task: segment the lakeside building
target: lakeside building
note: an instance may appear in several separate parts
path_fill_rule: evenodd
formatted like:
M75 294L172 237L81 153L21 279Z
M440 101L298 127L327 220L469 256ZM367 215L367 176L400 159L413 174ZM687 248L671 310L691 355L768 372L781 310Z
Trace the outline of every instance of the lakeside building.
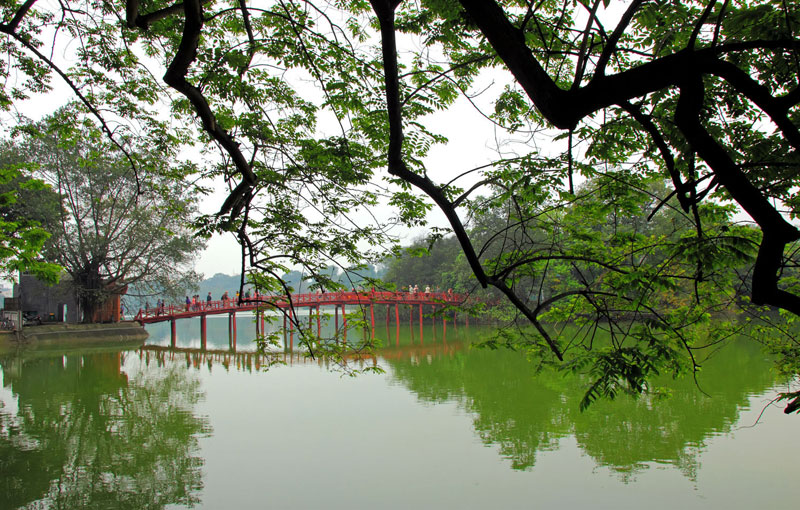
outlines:
M22 272L19 277L19 282L13 286L13 300L6 299L6 309L11 310L9 304L17 310L22 312L40 316L43 321L50 322L58 322L77 323L82 321L83 315L80 304L75 292L71 277L66 274L62 274L59 283L54 285L48 285L42 282L33 275ZM112 293L95 312L91 322L119 322L121 297L127 290L127 285Z

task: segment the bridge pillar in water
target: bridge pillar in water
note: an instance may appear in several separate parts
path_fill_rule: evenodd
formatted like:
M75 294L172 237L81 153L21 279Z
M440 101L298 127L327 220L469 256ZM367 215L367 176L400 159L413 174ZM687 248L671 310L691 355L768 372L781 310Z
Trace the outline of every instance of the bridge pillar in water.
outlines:
M201 348L206 351L207 345L207 326L206 315L204 314L200 316L201 336Z
M335 306L335 335L338 336L339 328L339 306L337 303Z
M176 321L174 318L170 320L171 332L171 345L172 347L176 347L177 342Z
M294 307L293 307L287 311L292 314L289 318L289 348L291 352L293 350L294 340L294 329L295 323L297 319L296 311Z
M410 305L409 312L409 324L410 336L413 344L414 334L413 324L414 306Z
M342 307L343 327L343 342L346 343L347 341L347 337L348 329L346 311L346 307L345 303L342 303Z
M420 338L421 343L423 339L423 306L420 302L419 307L419 320Z
M237 334L236 327L236 316L235 312L229 312L229 345L231 349L236 350L236 338Z
M375 335L375 330L374 309L374 304L370 302L370 307L371 327L371 338L374 339Z
M284 348L288 348L287 337L287 330L286 326L287 318L285 313L283 313L283 327L282 331L284 344Z

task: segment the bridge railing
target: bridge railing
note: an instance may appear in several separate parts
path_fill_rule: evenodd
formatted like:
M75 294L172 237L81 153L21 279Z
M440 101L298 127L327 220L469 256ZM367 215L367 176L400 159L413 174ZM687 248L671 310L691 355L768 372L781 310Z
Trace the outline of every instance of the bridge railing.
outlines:
M438 303L451 304L463 303L465 296L447 292L414 292L372 291L343 291L319 293L311 293L291 294L291 301L287 296L259 295L249 298L243 298L239 304L236 299L205 301L187 304L172 304L159 307L140 309L134 320L140 320L150 318L186 315L191 315L198 312L233 311L244 308L251 310L260 305L270 305L282 308L288 307L290 302L295 306L320 305L327 303L346 302L354 304L364 304L377 301L400 304Z

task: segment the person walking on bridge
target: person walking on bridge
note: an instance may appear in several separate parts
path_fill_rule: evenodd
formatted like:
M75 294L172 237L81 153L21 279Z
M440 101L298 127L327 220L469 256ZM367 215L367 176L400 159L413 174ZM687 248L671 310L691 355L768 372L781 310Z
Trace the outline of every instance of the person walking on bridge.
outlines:
M212 298L211 292L209 292L206 299L206 308L210 308L211 304Z

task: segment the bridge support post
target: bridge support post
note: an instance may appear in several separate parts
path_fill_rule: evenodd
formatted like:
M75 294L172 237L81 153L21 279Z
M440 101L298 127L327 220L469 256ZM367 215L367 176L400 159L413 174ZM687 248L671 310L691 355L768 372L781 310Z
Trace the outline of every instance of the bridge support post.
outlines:
M414 336L413 322L414 310L414 306L410 304L409 311L409 323L410 337L413 344Z
M420 337L420 341L422 341L423 337L423 305L419 303L419 323Z
M232 350L236 350L236 338L237 334L236 329L236 317L235 312L229 312L229 345Z
M375 330L374 309L374 304L370 302L370 308L371 328L371 339L374 339L375 335Z
M437 338L436 319L435 312L436 314L436 306L432 304L431 309L432 317L432 321L433 341L435 342Z
M348 328L346 312L346 307L345 303L342 303L342 307L343 327L343 342L346 343L347 341L347 336Z
M338 338L339 328L339 306L337 303L335 306L335 334Z
M206 351L207 348L207 326L206 315L204 314L200 316L201 336L201 348Z
M173 348L176 347L177 341L176 322L175 318L170 320L171 330L171 345Z
M316 306L317 324L317 336L321 338L321 319L320 306L318 305Z

